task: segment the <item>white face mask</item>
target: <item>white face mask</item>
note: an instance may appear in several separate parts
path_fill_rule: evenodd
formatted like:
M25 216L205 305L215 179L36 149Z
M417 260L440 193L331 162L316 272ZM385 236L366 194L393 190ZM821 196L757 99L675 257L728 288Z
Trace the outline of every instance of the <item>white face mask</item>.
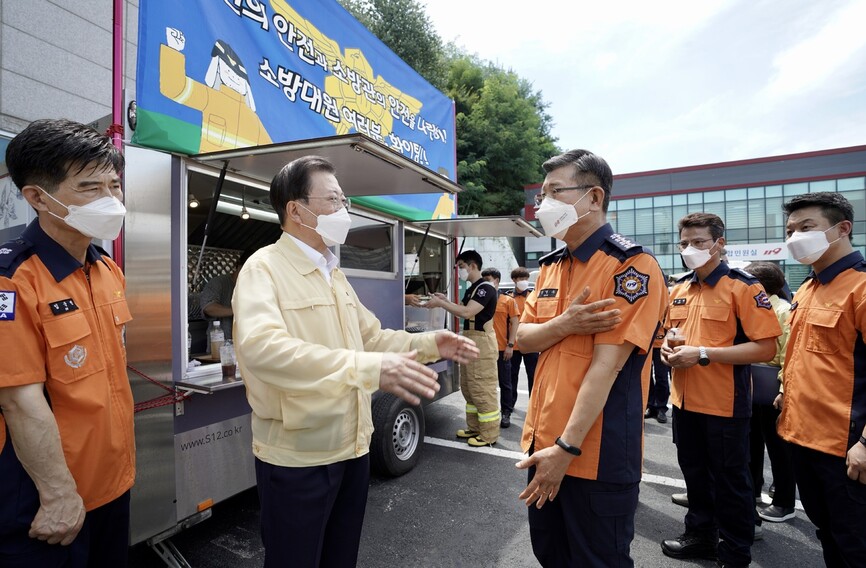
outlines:
M458 268L458 278L462 281L468 281L469 277L469 272L467 268Z
M712 257L712 255L709 251L712 247L706 250L699 249L691 245L681 252L681 256L685 264L689 269L694 270L700 268L708 263ZM714 241L713 246L716 245Z
M529 282L526 280L520 280L522 281L518 281L514 282L516 290L520 292L527 290L529 286Z
M545 198L536 211L536 217L542 225L545 235L550 236L557 239L561 239L572 225L576 224L579 220L590 213L590 210L582 215L578 215L575 207L582 199L591 193L590 189L574 203L569 205L550 197Z
M841 239L841 237L831 242L827 240L826 232L838 225L838 223L824 231L805 231L807 232L795 231L786 241L786 245L791 256L800 263L809 265L819 260L828 249L830 245Z
M112 196L103 197L83 206L71 205L65 205L40 187L44 194L68 210L67 217L61 217L49 211L50 214L62 220L68 225L87 237L113 241L119 234L125 217L126 209L120 200Z
M317 226L314 228L302 223L301 224L316 231L322 238L327 247L345 243L348 232L351 227L352 220L347 209L343 206L337 211L331 214L325 215L317 215L306 207L300 204L304 209L317 216Z

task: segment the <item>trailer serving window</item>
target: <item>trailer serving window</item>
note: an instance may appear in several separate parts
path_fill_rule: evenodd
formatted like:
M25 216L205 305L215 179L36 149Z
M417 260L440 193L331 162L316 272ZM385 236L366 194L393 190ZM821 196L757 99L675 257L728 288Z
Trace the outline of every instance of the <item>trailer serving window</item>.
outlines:
M340 260L340 266L348 276L396 279L396 249L395 245L396 223L392 220L387 220L369 212L353 210L350 214L352 218L352 226L347 237L346 243L338 247L337 253Z

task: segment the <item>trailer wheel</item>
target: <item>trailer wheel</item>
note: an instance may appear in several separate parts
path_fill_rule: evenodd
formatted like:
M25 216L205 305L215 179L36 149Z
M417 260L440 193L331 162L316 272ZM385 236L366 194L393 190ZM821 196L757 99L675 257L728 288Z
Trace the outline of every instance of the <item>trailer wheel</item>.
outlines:
M414 468L420 458L425 431L424 413L421 406L412 406L392 394L384 393L373 402L372 417L375 430L371 442L371 461L373 470L377 473L394 477L402 475Z

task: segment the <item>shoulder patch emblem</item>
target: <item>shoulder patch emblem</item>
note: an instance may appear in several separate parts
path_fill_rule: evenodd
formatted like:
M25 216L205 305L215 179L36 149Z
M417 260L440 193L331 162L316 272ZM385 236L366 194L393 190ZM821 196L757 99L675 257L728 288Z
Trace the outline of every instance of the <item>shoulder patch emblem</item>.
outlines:
M16 292L12 291L0 291L0 321L13 321L15 318Z
M487 295L487 291L485 290L483 286L479 286L476 291L476 293L478 296L483 298Z
M0 248L0 255L7 255L14 251L13 250L13 249L8 248L4 247L5 248Z
M614 276L615 280L614 295L622 297L631 304L635 302L640 298L648 295L649 275L639 272L633 267L629 267L627 270Z
M85 347L75 344L64 357L64 360L68 366L76 369L83 366L87 357L87 351Z
M756 302L757 307L768 309L772 309L772 305L768 297L764 291L760 291L754 298Z

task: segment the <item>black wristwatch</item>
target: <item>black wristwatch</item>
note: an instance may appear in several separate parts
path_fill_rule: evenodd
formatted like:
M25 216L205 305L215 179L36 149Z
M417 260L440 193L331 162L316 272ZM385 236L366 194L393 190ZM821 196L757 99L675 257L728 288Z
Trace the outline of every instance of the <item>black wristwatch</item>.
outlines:
M699 357L698 361L699 365L703 366L707 366L710 364L710 360L707 354L707 349L703 346L699 346Z
M507 343L507 347L509 348L513 348L514 346L514 344L512 343Z
M581 456L582 452L580 448L576 447L570 445L559 437L557 437L555 441L556 445L557 445L564 450L569 453L577 457Z

